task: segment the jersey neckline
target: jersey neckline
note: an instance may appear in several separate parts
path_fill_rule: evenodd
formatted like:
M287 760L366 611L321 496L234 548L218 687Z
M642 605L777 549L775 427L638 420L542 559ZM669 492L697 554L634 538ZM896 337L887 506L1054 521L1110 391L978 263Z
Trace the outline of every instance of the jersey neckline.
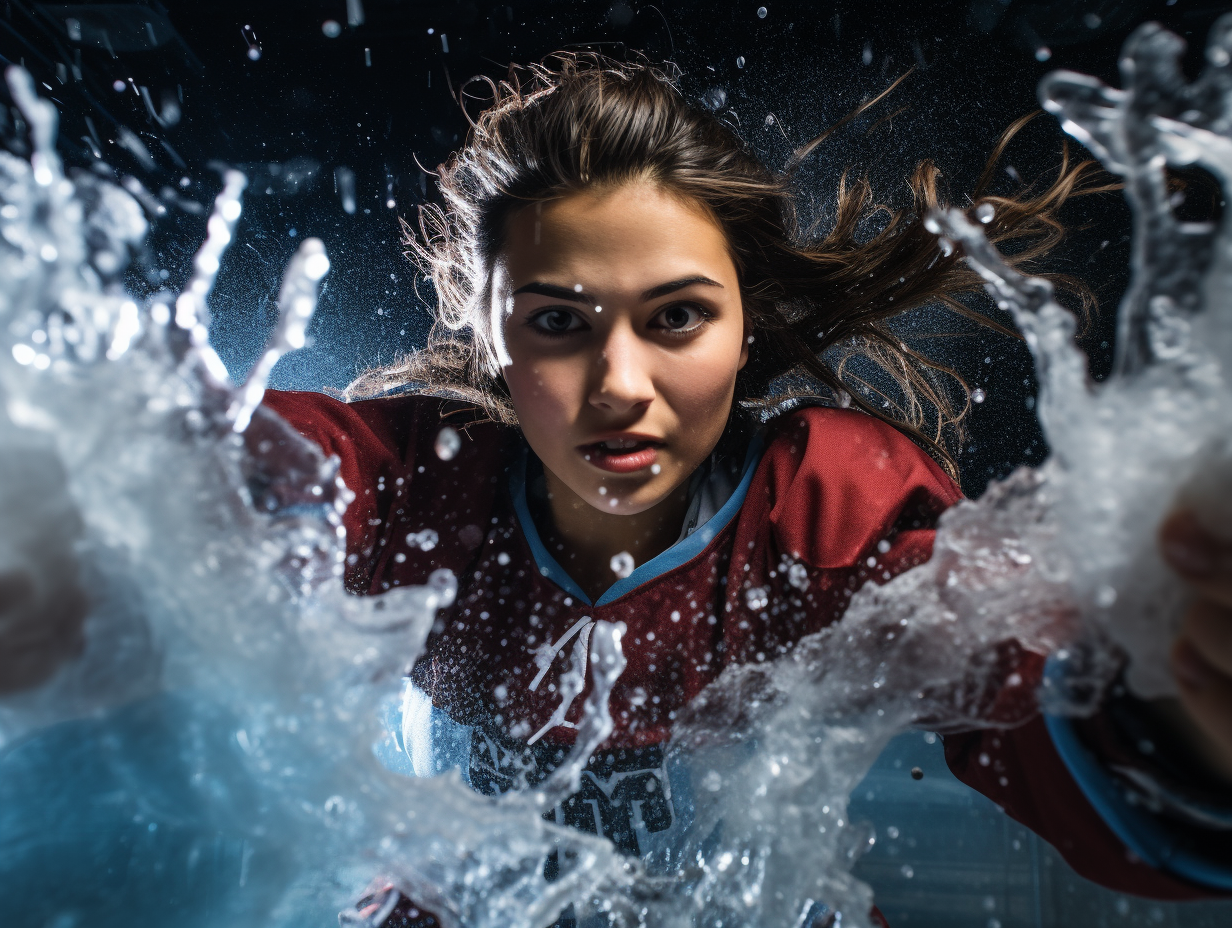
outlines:
M516 517L540 574L586 605L605 606L643 585L699 556L740 510L764 449L764 440L760 432L752 438L746 453L739 482L729 498L712 517L688 535L610 586L593 602L544 545L529 510L527 491L527 461L531 451L524 441L517 460L510 472L509 488Z

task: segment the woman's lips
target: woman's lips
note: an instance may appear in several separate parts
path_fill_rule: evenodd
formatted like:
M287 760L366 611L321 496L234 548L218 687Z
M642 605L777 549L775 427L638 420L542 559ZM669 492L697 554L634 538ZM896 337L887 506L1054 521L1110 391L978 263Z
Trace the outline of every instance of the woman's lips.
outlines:
M632 473L652 466L655 462L659 443L645 440L638 442L630 447L615 449L603 442L581 446L579 450L587 462L601 469L615 473Z

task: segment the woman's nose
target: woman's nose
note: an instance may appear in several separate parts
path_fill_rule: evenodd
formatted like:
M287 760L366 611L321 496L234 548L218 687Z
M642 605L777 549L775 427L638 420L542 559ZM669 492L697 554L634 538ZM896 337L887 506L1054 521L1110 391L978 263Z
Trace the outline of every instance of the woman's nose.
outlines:
M615 414L623 414L649 405L656 395L647 357L635 333L617 325L610 333L601 346L592 371L592 387L588 401L596 407Z

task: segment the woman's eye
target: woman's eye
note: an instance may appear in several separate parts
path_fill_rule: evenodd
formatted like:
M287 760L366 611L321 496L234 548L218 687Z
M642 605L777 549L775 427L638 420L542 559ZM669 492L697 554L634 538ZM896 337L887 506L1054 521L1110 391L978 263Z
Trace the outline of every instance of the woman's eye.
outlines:
M692 331L710 318L710 314L696 304L684 303L679 303L667 307L660 312L656 320L659 327L678 334Z
M562 335L583 328L583 324L576 314L566 309L548 309L534 315L529 321L532 326L541 332L552 335Z

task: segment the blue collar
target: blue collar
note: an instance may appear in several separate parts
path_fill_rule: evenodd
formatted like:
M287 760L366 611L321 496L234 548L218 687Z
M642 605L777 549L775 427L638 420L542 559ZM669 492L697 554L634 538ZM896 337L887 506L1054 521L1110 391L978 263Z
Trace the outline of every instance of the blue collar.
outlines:
M660 576L698 556L739 512L764 449L763 438L757 434L750 443L743 466L739 483L730 497L714 515L685 538L650 560L640 565L628 576L619 580L611 586L593 603L550 553L541 540L528 506L526 473L529 448L523 446L523 453L511 471L509 487L517 519L530 547L540 573L586 605L600 606L609 604L643 584Z

